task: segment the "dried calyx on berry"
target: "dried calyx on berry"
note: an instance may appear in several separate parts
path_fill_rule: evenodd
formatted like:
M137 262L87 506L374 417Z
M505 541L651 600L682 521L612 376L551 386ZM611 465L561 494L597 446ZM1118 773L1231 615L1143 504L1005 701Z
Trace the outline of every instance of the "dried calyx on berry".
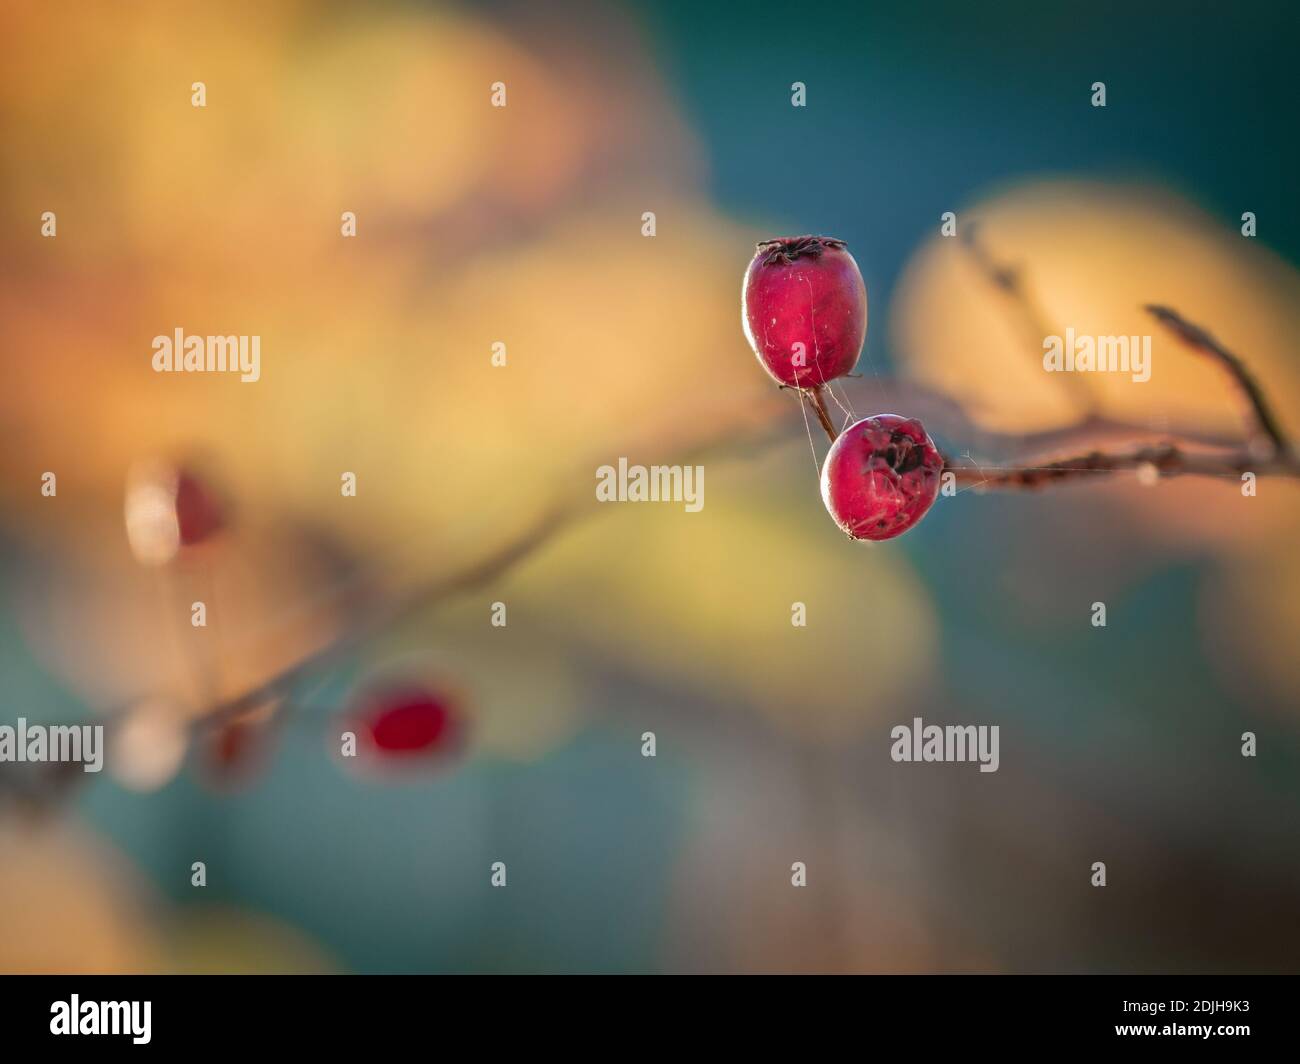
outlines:
M842 240L818 236L801 236L761 242L745 273L742 290L742 324L748 342L766 371L782 386L813 389L853 371L865 340L867 324L867 294L858 266Z
M757 243L757 250L761 253L765 253L763 265L790 264L800 257L817 258L825 249L843 250L847 247L844 241L833 238L818 236L802 236L771 239Z

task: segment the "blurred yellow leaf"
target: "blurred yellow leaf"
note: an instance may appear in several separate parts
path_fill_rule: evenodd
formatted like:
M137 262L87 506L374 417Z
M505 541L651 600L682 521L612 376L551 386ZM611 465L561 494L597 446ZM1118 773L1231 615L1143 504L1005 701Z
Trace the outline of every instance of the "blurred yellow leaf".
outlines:
M892 309L893 345L906 374L960 402L979 425L995 431L1022 432L1061 426L1083 414L1080 380L1095 394L1099 413L1159 430L1186 424L1230 432L1238 426L1238 409L1219 367L1182 345L1141 310L1148 303L1168 304L1207 329L1248 362L1275 400L1285 422L1300 393L1300 369L1294 359L1294 339L1300 326L1300 275L1261 244L1240 235L1235 218L1213 219L1166 189L1073 180L1045 180L1022 185L960 211L960 225L979 224L980 238L995 261L1016 269L1042 311L1043 326L1057 336L1072 327L1077 335L1152 336L1151 377L1143 384L1122 373L1063 374L1044 371L1042 336L1028 335L1009 301L978 268L959 239L936 236L916 253L900 282Z

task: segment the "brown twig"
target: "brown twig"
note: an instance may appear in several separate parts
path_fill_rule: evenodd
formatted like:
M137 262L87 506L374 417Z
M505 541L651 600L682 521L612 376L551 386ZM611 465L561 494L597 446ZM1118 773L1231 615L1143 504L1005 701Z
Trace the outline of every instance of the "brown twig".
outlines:
M830 442L834 443L838 436L826 406L822 384L809 389L800 389L801 400L804 397L808 398L822 427L826 433Z
M1069 480L1083 480L1094 474L1109 474L1122 471L1148 471L1155 477L1190 475L1240 478L1243 473L1253 472L1260 476L1269 475L1300 478L1300 467L1296 463L1275 458L1261 461L1245 453L1188 452L1173 442L1118 452L1093 451L1080 456L1021 467L985 467L947 462L944 470L954 472L959 486L977 490L1036 489Z
M566 507L555 507L545 513L531 526L500 549L469 568L436 578L414 588L353 626L322 648L249 690L215 704L198 719L200 726L217 726L283 694L305 676L326 665L423 608L456 594L474 589L495 579L550 538L571 516Z
M193 717L191 726L196 730L217 727L282 696L302 679L323 668L403 620L445 599L488 583L503 574L549 540L574 517L577 506L560 504L552 507L496 551L467 568L440 575L416 585L395 598L377 606L352 622L347 629L321 647L253 686L205 707ZM102 719L106 727L113 727L126 718L136 702L109 709Z
M1189 322L1174 310L1163 305L1149 304L1143 308L1191 347L1214 358L1226 369L1242 396L1246 410L1247 441L1253 451L1258 450L1261 454L1286 453L1289 449L1288 442L1259 385L1240 358L1225 348L1205 329ZM1265 444L1267 449L1259 449L1261 443Z

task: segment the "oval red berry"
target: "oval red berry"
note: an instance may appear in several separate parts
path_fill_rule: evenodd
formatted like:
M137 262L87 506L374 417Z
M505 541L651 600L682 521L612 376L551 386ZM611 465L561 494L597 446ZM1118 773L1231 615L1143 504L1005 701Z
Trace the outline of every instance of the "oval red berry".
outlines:
M378 752L391 755L434 753L445 749L455 741L457 731L455 714L449 703L431 692L420 689L388 691L369 700L364 715L364 725L372 747Z
M867 329L867 292L858 266L843 241L822 237L806 236L761 242L745 274L742 292L742 321L745 334L760 363L779 384L812 389L851 372L858 361Z
M200 543L208 539L224 526L224 514L220 503L205 483L197 475L182 469L177 476L174 498L180 545L188 546Z

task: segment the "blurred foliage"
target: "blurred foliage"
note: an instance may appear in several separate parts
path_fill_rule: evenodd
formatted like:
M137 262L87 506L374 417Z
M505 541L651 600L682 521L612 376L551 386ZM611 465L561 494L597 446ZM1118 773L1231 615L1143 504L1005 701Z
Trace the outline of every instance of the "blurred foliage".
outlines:
M592 469L616 454L662 456L763 423L780 407L757 374L738 373L734 249L751 238L716 217L691 190L690 143L648 72L621 66L617 93L589 92L613 61L555 38L527 55L493 29L459 14L388 7L358 15L330 6L248 7L246 18L148 3L129 15L93 8L75 19L19 7L8 14L6 90L9 260L17 268L1 299L8 354L0 410L11 444L0 457L8 525L19 539L65 552L50 587L42 582L28 613L30 639L94 703L162 693L193 703L195 645L208 639L169 622L218 575L222 692L233 693L290 662L337 630L344 593L401 588L430 573L454 571L517 536L558 499L586 494ZM199 458L231 497L242 525L229 544L159 589L135 569L120 528L123 484L136 462L157 457ZM262 336L263 377L258 383L151 372L151 337L179 326L193 334L245 332ZM41 34L68 35L58 64L23 60ZM491 109L484 69L508 71L508 107ZM27 488L46 469L58 472L61 490L51 506ZM60 236L43 241L29 219L57 207ZM208 82L208 107L190 107L193 70ZM653 241L640 236L641 212L652 207L662 220ZM358 474L358 502L339 498L341 472ZM339 237L341 209L359 214L357 239ZM489 364L494 341L507 343L507 367Z

